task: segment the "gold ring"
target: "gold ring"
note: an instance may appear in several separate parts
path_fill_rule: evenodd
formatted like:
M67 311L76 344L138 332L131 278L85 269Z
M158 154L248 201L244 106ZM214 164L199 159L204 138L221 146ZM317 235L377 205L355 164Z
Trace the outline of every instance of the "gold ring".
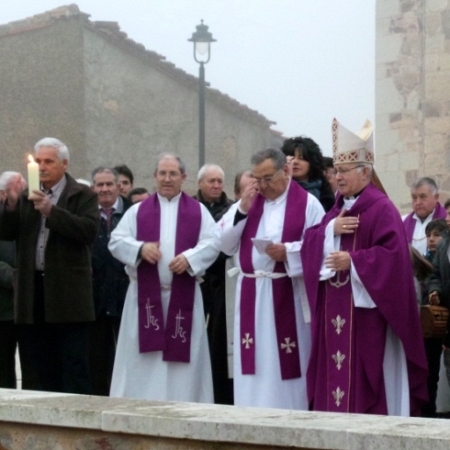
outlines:
M345 225L343 225L343 229L346 229L348 227Z

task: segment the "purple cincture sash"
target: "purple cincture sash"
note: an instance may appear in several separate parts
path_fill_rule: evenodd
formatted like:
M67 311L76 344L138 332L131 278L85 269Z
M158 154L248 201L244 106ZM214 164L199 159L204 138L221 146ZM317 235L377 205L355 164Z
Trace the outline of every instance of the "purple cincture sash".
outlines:
M163 361L189 362L193 311L195 293L196 279L186 272L180 275L173 274L166 326L164 327L163 311L161 297L161 286L157 264L151 264L142 259L137 271L138 289L138 313L139 347L140 352L163 351ZM176 232L175 255L197 245L201 226L201 212L200 205L197 201L182 193L179 201ZM156 193L141 203L137 216L137 240L148 242L158 242L160 238L160 204Z
M300 377L301 373L293 288L291 279L287 276L272 280L272 284L277 344L282 379L286 380ZM243 374L255 374L255 319L256 289L256 279L244 276L242 280L241 292L240 315L241 320L240 327L241 363ZM307 192L296 183L291 181L287 196L284 222L281 242L291 242L300 240L304 228L307 199ZM241 271L245 274L253 274L252 252L253 246L251 238L255 238L264 209L265 198L258 194L249 211L247 221L241 237L240 256ZM274 273L286 273L284 262L275 262Z
M415 227L417 220L413 218L414 212L412 212L405 218L403 222L406 233L407 238L409 243L412 243ZM445 208L439 203L437 203L432 217L434 219L445 219L447 214Z

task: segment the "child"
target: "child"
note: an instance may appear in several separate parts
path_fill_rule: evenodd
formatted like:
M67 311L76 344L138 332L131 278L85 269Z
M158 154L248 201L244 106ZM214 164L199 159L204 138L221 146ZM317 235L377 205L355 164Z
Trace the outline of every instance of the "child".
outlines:
M427 244L427 251L425 257L431 262L433 262L437 247L443 238L443 233L448 230L448 226L446 220L442 219L434 219L428 223L425 230L426 234Z

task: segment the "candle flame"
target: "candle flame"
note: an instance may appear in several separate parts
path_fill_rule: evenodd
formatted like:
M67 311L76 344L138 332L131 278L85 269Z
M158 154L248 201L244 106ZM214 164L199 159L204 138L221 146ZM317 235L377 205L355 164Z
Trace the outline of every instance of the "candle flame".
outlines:
M34 162L34 159L32 155L30 155L32 154L28 155L28 158L29 162L32 162L30 163Z

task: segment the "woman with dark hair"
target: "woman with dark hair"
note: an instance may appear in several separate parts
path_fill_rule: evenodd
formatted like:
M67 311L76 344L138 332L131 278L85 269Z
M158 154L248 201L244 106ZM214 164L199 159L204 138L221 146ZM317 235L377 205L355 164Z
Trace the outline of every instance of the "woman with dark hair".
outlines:
M292 178L296 181L307 191L316 197L321 203L326 212L330 210L334 204L335 200L334 194L324 174L324 168L323 156L319 146L315 141L307 137L294 137L284 141L281 151L286 155L292 166Z

